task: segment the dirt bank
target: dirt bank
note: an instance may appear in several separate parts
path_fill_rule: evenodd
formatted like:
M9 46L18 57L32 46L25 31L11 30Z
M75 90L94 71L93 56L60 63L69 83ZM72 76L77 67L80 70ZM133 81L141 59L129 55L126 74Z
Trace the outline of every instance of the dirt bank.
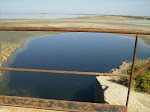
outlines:
M43 27L71 27L88 28L107 28L124 29L145 30L149 30L150 28L150 23L139 23L125 22L119 21L121 22L112 21L108 21L92 20L93 21L86 19L81 20L75 19L55 19L47 20L49 19L42 20L38 19L34 20L33 19L29 20L12 20L6 19L8 20L0 20L0 26L11 26L18 27L16 26L29 27L37 27L35 26Z

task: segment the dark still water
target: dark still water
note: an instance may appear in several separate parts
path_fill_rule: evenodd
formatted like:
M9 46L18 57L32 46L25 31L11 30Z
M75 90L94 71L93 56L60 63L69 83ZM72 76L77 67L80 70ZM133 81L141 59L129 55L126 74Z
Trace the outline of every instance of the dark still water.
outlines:
M90 72L107 72L113 68L118 67L122 62L126 60L131 61L132 59L135 38L124 36L112 34L96 33L61 33L63 34L49 35L33 38L27 40L23 47L17 50L9 59L6 66L20 68L44 69L55 70L83 71ZM12 72L7 72L7 74L3 76L5 82L5 86L1 90L1 94L10 95L14 95L32 97L48 98L52 99L65 100L84 101L89 102L94 102L94 85L96 80L95 76L72 75L62 74L39 73L29 72L18 72L10 71ZM137 54L137 58L144 59L149 57L150 51L150 46L144 43L143 39L139 39L138 49Z

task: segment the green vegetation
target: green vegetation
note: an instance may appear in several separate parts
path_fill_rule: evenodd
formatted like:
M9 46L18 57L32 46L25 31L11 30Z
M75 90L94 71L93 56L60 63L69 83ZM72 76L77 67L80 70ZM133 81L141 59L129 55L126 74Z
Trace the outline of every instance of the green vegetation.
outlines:
M136 91L149 93L150 95L150 67L135 77L133 80L132 86L134 87ZM148 60L136 60L134 70L135 68L135 72L136 71L148 62ZM126 86L128 86L129 82L129 78L121 78L120 81L120 83ZM129 75L130 74L131 76L131 66L130 66L127 71Z

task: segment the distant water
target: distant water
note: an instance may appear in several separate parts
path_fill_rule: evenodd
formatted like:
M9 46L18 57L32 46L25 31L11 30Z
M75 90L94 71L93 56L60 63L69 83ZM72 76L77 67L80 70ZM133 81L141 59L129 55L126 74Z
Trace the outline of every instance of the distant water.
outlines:
M89 15L75 14L55 14L55 13L53 14L49 13L51 14L45 13L41 14L43 13L36 13L38 14L34 13L33 14L27 13L23 13L25 14L19 13L15 13L17 14L13 13L12 14L10 13L6 14L2 13L4 14L0 14L0 19L56 19L69 18L73 18L82 17L89 16L87 17L92 16L94 15Z
M134 44L135 38L126 36L112 34L98 33L61 33L63 34L50 35L42 36L30 39L25 42L24 46L16 51L9 59L5 66L11 67L22 68L42 69L57 70L81 71L92 72L100 72L102 73L107 72L113 68L117 68L122 62L126 60L131 61L133 56ZM33 97L46 98L62 100L70 100L79 101L94 102L94 86L96 78L93 76L58 74L43 73L27 72L20 72L10 71L3 77L5 86L0 90L1 94L22 96ZM150 45L145 44L143 40L139 39L137 54L137 59L144 59L149 58L150 54Z
M136 23L150 23L150 20L142 19L135 19L131 20L117 20L119 21L114 20L110 21L112 20L99 20L99 22L104 22L102 21L108 22L106 21L117 22L123 22ZM91 21L93 21L92 19ZM83 20L83 19L82 18L82 20ZM94 19L94 21L95 21L95 20Z
M71 18L86 17L96 16L100 16L102 15L95 14L91 15L93 14L65 14L49 13L42 13L44 14L40 13L23 13L25 14L21 13L0 13L0 19L65 19L69 18L67 19ZM132 19L134 20L130 20L116 21L117 22L126 22L141 23L150 23L150 20L140 19ZM106 20L98 20L101 21L108 21ZM94 20L89 20L92 21L96 21ZM82 18L81 20L83 20Z
M135 19L131 20L126 20L122 22L127 22L140 23L150 23L150 20L142 19Z

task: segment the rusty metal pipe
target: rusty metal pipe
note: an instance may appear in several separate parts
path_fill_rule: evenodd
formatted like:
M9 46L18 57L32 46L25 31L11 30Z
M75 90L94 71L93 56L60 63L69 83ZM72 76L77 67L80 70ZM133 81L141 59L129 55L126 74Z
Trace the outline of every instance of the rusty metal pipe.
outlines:
M105 33L112 33L127 34L139 34L146 35L150 35L150 31L142 30L136 30L120 29L116 29L100 28L82 28L66 27L0 27L0 30L3 31L55 31L70 32L90 32Z
M58 100L48 99L32 98L23 97L9 96L5 96L1 95L0 98L0 105L11 106L34 108L46 109L55 110L65 111L74 112L126 112L127 107L126 106L118 105L112 105L104 104L94 103L82 102L68 101Z
M35 69L31 69L17 68L8 68L0 67L0 70L17 71L21 71L32 72L37 72L52 73L67 74L72 74L87 75L94 75L109 76L117 76L126 77L130 77L130 75L124 74L115 74L105 73L91 72L86 72L72 71L65 71L53 70L49 70Z
M131 90L133 77L134 71L135 62L136 58L137 47L138 43L138 35L137 33L136 37L134 51L133 59L132 68L131 75L129 84L127 98L126 105L128 108L129 101Z

